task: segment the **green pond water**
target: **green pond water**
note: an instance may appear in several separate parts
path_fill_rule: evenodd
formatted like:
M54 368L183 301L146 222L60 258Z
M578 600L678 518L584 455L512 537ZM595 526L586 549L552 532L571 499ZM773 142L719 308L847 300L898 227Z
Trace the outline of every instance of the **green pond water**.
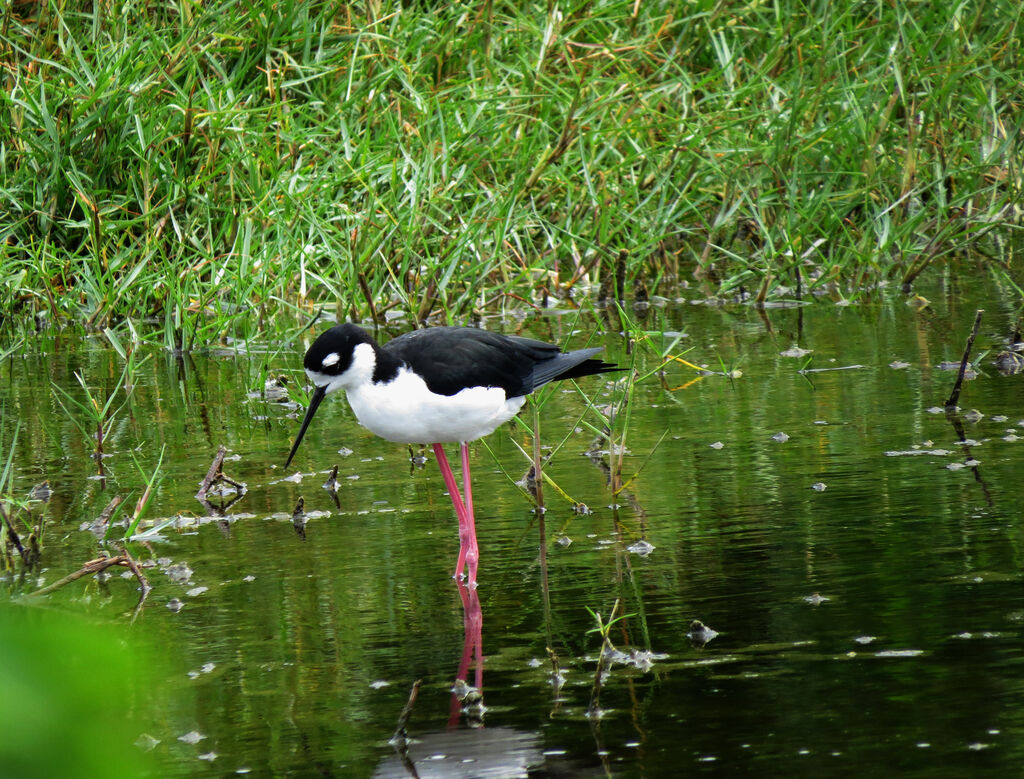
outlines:
M178 357L152 349L105 440L101 479L87 440L60 406L52 383L82 399L76 371L101 399L115 386L124 364L102 337L31 335L0 367L5 453L19 424L11 492L20 498L45 479L50 487L41 564L24 577L15 566L0 582L11 600L62 578L101 553L90 525L117 494L132 508L164 449L159 485L139 530L164 526L128 547L154 588L138 609L138 581L121 567L73 582L34 602L0 607L88 615L148 649L154 661L118 685L137 745L155 762L154 775L493 776L671 776L695 774L968 776L1017 774L1024 763L1024 394L1021 377L1003 376L991 365L1013 321L1012 295L951 282L924 292L932 304L919 312L892 290L844 307L828 302L766 310L685 300L652 307L640 321L658 350L683 334L672 352L719 373L701 376L678 362L634 386L622 465L628 488L614 496L606 483L607 454L589 426L599 421L570 383L553 388L539 410L543 448L562 445L546 466L545 503L543 564L538 513L518 486L533 441L524 426L508 425L471 449L481 558L478 600L450 578L458 550L457 523L432 455L379 440L357 426L342 396L324 403L291 468L282 468L303 409L264 396L262 366L301 383L301 355L315 329L292 344L256 341ZM592 332L614 362L630 365L623 338L599 322L560 311L521 322L490 319L487 326L581 347ZM220 445L228 447L223 470L247 491L220 515L193 497ZM987 309L975 347L979 373L963 387L959 425L938 410L949 394L966 338L977 307ZM595 712L591 703L601 642L590 610L608 618L617 600L621 607L607 637L620 653L609 658ZM592 376L578 383L599 407L617 401L625 386ZM389 743L416 680L421 684L407 720L406 760ZM457 675L479 684L482 698L453 699ZM634 349L639 375L659 367L655 348ZM718 633L703 645L690 630L695 619ZM337 503L321 484L338 465ZM300 495L306 509L302 534L291 519ZM554 684L550 646L563 682Z

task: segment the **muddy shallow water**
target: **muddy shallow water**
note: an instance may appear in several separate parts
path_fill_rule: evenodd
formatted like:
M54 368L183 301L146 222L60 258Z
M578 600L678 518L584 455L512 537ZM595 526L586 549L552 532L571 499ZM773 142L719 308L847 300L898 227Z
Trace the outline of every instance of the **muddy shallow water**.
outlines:
M933 289L920 312L893 291L844 307L825 302L767 311L686 301L652 308L640 322L651 340L627 355L621 336L598 332L610 358L648 375L666 348L714 372L701 376L677 361L637 383L624 428L623 491L613 496L606 483L609 446L594 435L600 421L570 384L546 394L539 412L543 447L561 446L548 463L543 524L519 486L533 441L523 426L506 426L472 450L481 554L478 602L449 577L459 548L455 518L431 454L378 440L357 426L342 397L324 404L291 468L282 467L302 409L263 394L263 367L297 381L305 341L240 345L177 358L154 349L134 377L134 390L107 431L100 479L87 440L58 403L49 383L77 392L76 371L101 398L116 385L123 363L101 338L35 335L2 364L5 448L19 419L13 493L22 495L46 478L51 488L41 567L28 578L5 574L3 588L14 596L54 582L99 554L98 538L86 528L116 494L133 506L164 449L159 484L131 550L154 588L137 612L138 580L116 568L105 582L86 577L46 596L47 608L90 614L164 647L167 666L145 683L154 703L136 702L135 720L163 775L292 774L419 776L671 775L705 772L956 776L1016 772L1024 755L1024 606L1020 467L1024 464L1024 394L1020 377L1001 376L990 364L1013 320L998 290ZM222 515L193 498L221 444L228 448L223 470L247 489ZM987 309L975 350L979 373L964 385L958 420L941 413L971 324L978 307ZM523 332L576 347L603 324L562 312L529 319ZM598 698L593 687L601 643L594 612L606 621L619 601ZM600 407L617 402L625 386L592 376L579 386ZM406 723L409 750L401 755L389 743L416 680L421 684ZM456 675L482 686L463 703L452 698ZM321 485L337 464L337 502ZM300 495L306 509L298 533L291 514ZM694 619L714 632L694 635Z

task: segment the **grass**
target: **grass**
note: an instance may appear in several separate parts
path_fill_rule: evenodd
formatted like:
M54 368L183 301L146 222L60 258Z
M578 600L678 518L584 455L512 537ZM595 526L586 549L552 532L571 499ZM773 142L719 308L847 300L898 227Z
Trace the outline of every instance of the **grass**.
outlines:
M539 306L547 299L672 295L694 277L705 295L760 299L823 292L849 299L886 281L908 285L950 263L1001 276L1024 299L1019 267L1024 107L1022 11L1020 3L818 2L455 3L435 10L377 1L358 6L320 1L170 3L45 0L9 3L0 14L0 228L0 328L17 335L34 327L72 325L183 349L262 332L280 316L327 303L343 318L469 321L487 308Z

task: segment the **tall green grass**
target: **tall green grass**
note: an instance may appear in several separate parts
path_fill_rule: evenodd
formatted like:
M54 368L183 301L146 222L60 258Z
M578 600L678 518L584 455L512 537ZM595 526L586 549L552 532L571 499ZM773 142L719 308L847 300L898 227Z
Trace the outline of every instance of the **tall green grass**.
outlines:
M43 0L6 4L0 27L0 267L2 328L71 323L115 332L129 321L174 349L188 349L229 335L244 337L311 303L337 303L339 316L468 319L487 307L537 305L545 295L595 297L601 281L612 294L670 294L695 276L709 296L759 291L762 297L823 290L850 297L884 280L907 283L954 261L1006 276L1020 289L1019 244L1024 106L1022 11L1019 2L623 2L396 4L289 0L188 2Z

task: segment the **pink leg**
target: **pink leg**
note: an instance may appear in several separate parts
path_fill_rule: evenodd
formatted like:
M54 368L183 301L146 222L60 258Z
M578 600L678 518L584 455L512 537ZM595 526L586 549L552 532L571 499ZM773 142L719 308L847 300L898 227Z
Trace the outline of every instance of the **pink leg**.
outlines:
M469 532L470 545L466 554L466 563L469 569L469 584L471 588L476 586L477 571L479 552L475 528L475 520L473 506L470 465L468 443L462 442L461 448L464 506Z
M457 515L459 523L460 551L455 571L452 577L459 578L466 563L467 557L471 544L475 546L475 535L470 517L464 504L453 474L442 445L435 443L433 448L437 461ZM475 575L475 563L470 573Z

